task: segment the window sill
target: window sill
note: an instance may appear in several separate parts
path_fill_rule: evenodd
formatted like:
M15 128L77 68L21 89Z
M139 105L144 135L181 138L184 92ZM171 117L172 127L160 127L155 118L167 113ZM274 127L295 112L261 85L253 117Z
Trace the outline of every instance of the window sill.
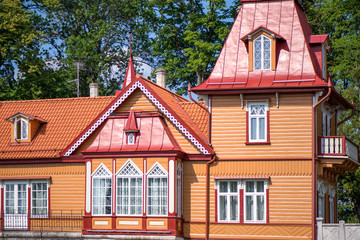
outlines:
M246 145L271 145L271 142L245 142Z

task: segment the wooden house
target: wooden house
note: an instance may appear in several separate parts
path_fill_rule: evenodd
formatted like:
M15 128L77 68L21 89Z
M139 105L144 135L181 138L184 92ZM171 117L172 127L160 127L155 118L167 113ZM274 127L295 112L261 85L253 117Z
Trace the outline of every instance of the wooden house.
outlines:
M1 231L14 230L69 233L81 232L83 237L93 238L110 236L128 239L316 239L316 217L322 217L329 223L337 221L336 179L339 174L358 169L359 148L344 136L337 136L340 115L355 107L336 92L326 68L326 54L331 48L328 35L313 35L299 0L242 0L242 6L210 76L203 84L189 89L205 100L198 102L190 101L166 89L164 85L163 71L159 71L159 85L136 74L130 59L123 88L115 96L0 102L0 213Z

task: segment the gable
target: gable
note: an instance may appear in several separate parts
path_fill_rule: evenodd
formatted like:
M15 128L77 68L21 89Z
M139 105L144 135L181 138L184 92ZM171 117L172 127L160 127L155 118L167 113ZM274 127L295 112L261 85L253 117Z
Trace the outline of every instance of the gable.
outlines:
M163 98L161 98L155 93L149 80L145 80L140 78L125 88L116 98L113 103L106 108L101 115L98 116L88 128L84 130L72 144L61 154L66 157L71 155L81 145L88 140L89 136L93 134L99 126L101 126L108 117L113 114L130 110L132 106L135 109L142 109L153 110L155 105L158 112L164 115L164 118L168 119L176 128L172 128L171 132L177 131L177 135L181 138L185 137L186 141L179 145L181 148L184 143L191 146L192 145L196 146L196 153L209 154L209 150L213 152L209 146L188 126L186 122L192 121L190 117L184 121L170 108L174 107L167 105L169 99L165 99L166 103L165 103ZM129 98L130 102L126 102ZM179 138L175 137L177 141ZM172 92L171 95L175 95ZM165 97L169 97L169 95Z

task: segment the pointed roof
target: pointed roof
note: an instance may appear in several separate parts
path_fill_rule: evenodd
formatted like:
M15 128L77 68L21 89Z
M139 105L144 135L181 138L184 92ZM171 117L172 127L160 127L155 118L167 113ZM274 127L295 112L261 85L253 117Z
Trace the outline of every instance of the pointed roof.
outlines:
M128 65L125 78L123 85L123 89L131 83L131 82L136 80L136 75L132 60L131 43L131 33L129 33L129 53L130 53Z
M243 1L240 10L213 69L208 79L200 85L191 89L197 93L212 92L218 90L222 90L227 91L231 90L252 89L257 90L261 89L282 88L303 88L326 87L327 83L322 78L321 68L315 55L309 44L309 36L313 34L308 23L302 7L296 0L261 1L255 0ZM262 29L270 32L284 40L276 40L276 70L263 70L249 71L249 54L247 41L243 41L249 33L253 33Z
M138 127L137 126L137 122L135 118L135 114L133 109L132 107L128 117L126 125L124 129L125 132L135 132L139 131Z

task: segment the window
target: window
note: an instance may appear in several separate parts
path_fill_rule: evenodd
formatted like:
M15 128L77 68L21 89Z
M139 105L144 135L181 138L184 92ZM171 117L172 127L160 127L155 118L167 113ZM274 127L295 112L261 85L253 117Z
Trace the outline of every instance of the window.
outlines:
M14 133L16 141L17 140L27 140L28 138L28 122L25 120L21 118L15 121L15 133Z
M168 187L167 172L162 168L160 164L156 163L149 171L147 175L147 214L154 216L167 216L168 200Z
M266 182L263 180L259 181L245 181L244 202L244 206L245 204L244 210L245 222L254 222L265 223L266 221Z
M135 134L133 133L128 133L127 137L128 143L129 144L134 144L135 142Z
M93 175L92 176L92 214L95 215L107 215L111 214L111 196L112 190L111 192L112 184L112 178L111 180L112 175L110 171L103 165L105 164L101 164L95 171Z
M181 217L182 213L182 172L181 163L179 163L177 167L177 216L180 217Z
M232 180L228 181L223 180L219 181L217 186L218 190L218 221L221 222L239 222L239 194L238 181L234 180Z
M271 66L271 39L263 35L260 35L259 37L254 40L254 49L253 54L254 54L253 58L254 64L254 70L270 70Z
M130 159L124 165L119 171L117 175L117 188L116 193L117 191L116 207L118 215L142 215L142 173Z
M268 136L267 132L268 124L268 103L262 102L251 102L253 103L248 103L248 126L248 142L267 142L268 140Z
M32 182L31 187L31 213L33 217L46 217L48 214L48 187L47 182Z

